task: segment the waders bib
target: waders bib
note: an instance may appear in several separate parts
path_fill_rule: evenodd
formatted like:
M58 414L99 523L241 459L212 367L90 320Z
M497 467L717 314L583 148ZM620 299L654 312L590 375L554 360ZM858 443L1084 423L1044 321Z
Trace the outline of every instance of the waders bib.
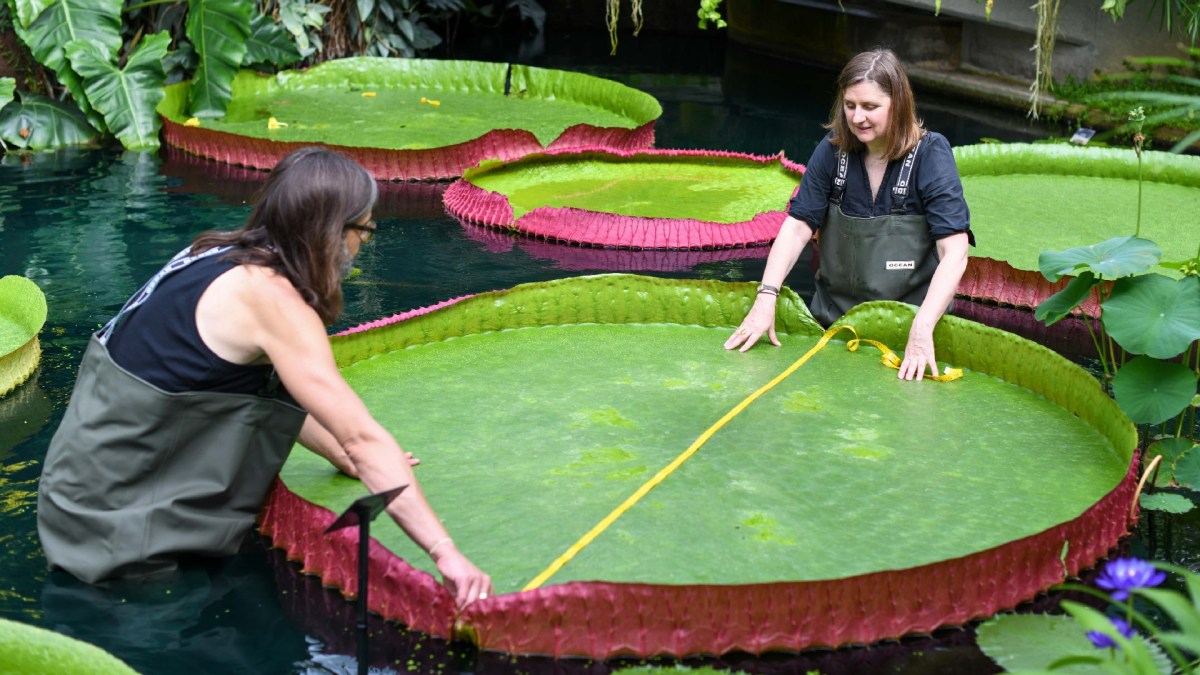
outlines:
M260 396L206 391L173 393L158 388L115 364L105 345L118 320L141 305L163 278L205 256L228 249L211 249L195 257L180 253L136 294L113 320L90 339L64 419L51 442L40 483L38 499L38 529L48 562L90 583L117 577L137 576L175 569L180 555L223 556L237 552L298 435L306 415L304 410L277 398L279 380L272 376Z
M838 152L838 165L826 218L819 235L819 264L811 313L822 325L829 326L857 304L872 300L897 300L917 305L923 302L938 261L936 246L924 215L906 215L905 204L919 143L905 156L896 184L892 187L893 206L891 214L864 218L848 216L841 211L841 202L845 192L848 158L844 151Z

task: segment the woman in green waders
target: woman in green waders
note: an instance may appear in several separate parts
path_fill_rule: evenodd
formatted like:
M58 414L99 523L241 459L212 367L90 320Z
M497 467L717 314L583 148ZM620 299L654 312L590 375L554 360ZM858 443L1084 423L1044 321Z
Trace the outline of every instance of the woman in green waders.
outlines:
M748 350L764 335L778 346L774 324L776 296L782 283L819 226L819 267L811 310L816 319L827 327L855 305L870 300L899 300L919 306L911 327L898 377L921 380L926 369L937 374L932 330L952 300L967 263L968 246L974 244L961 184L949 143L941 134L926 131L917 118L911 86L899 60L891 50L878 49L853 56L839 75L837 96L827 128L831 131L819 144L809 162L799 191L789 204L788 214L771 249L755 303L737 330L724 344L726 349Z
M370 216L378 194L374 178L350 158L311 146L292 152L273 169L246 224L238 230L205 232L154 276L89 343L65 417L51 442L39 487L38 527L48 562L87 582L158 575L173 570L185 559L231 555L239 550L296 438L374 492L409 485L387 508L388 513L431 557L460 607L488 595L492 584L456 547L420 490L410 464L415 462L375 420L338 372L326 331L342 310L341 280L349 273L354 256L376 231Z

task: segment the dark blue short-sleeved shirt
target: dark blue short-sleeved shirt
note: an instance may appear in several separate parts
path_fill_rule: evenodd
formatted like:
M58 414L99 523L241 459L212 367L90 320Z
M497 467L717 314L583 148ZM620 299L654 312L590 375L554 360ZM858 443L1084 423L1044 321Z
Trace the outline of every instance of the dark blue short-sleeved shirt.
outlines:
M904 213L924 215L928 222L931 236L936 240L961 232L967 232L971 245L976 244L970 228L969 209L963 196L962 185L949 143L945 137L935 132L927 132L917 154L911 185L915 185L915 194L911 189ZM828 136L818 144L808 163L799 190L789 203L788 214L807 223L815 232L824 223L833 181L837 168L836 150ZM862 153L852 153L848 159L846 188L841 208L847 216L869 217L891 214L893 199L892 188L896 183L903 159L890 161L876 199L872 200L870 188Z

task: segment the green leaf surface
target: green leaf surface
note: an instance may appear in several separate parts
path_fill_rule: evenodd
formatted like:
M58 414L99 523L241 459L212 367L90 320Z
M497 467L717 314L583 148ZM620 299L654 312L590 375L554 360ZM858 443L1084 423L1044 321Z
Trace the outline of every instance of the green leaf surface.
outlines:
M1037 345L948 316L938 352L981 366L953 384L899 381L871 347L853 353L836 340L717 432L706 445L553 578L554 583L583 579L669 583L740 583L837 578L954 558L1028 536L1080 515L1124 478L1133 446L1132 429L1087 373ZM753 300L753 285L660 280L610 275L531 285L471 298L428 315L333 341L343 374L386 428L423 461L416 471L426 493L462 549L491 574L499 591L517 590L696 439L707 427L813 347L820 332L786 291L778 312L784 346L729 353L719 347ZM337 512L364 488L309 452L296 451L281 474L292 490ZM885 334L875 326L893 326L902 334L914 310L898 303L875 304L847 317L872 338ZM429 572L429 560L388 520L371 532L394 552ZM1047 384L1044 396L1000 379L1009 367L1029 369L1031 362ZM1061 398L1099 407L1076 415L1051 401Z
M955 147L954 152L978 245L971 255L1003 261L1020 270L1037 271L1040 251L1068 249L1086 243L1134 234L1138 205L1138 160L1131 149L1081 148L1067 144L989 144ZM1194 257L1196 252L1195 222L1191 215L1200 211L1200 157L1145 150L1143 160L1142 236L1157 243L1169 261Z
M1035 311L1035 318L1049 326L1068 316L1073 310L1086 300L1092 289L1102 281L1089 270L1085 270L1069 282L1067 286L1038 305Z
M1127 638L1119 633L1108 616L1091 607L1072 601L1062 601L1061 606L1084 627L1085 631L1096 631L1108 636L1119 646L1115 651L1095 650L1107 657L1108 661L1118 660L1116 672L1130 672L1142 675L1170 675L1173 671L1172 665L1160 646L1148 641L1143 633L1138 632L1131 638Z
M26 29L14 23L14 29L39 63L54 70L60 81L68 88L77 105L87 118L90 125L103 130L103 118L93 111L86 94L81 77L72 69L65 52L66 45L77 40L93 42L109 61L114 60L122 42L120 34L121 22L120 13L122 4L121 0L53 0Z
M1175 484L1175 469L1177 461L1189 451L1193 449L1194 445L1192 441L1185 437L1171 437L1160 439L1151 444L1146 452L1146 461L1148 462L1161 455L1162 458L1155 482L1157 486L1169 486Z
M11 6L15 7L19 28L26 28L51 4L56 0L12 0Z
M567 207L596 212L651 218L695 219L708 222L731 223L749 221L759 213L784 210L790 197L800 182L801 174L787 169L778 162L766 164L739 157L641 155L626 157L590 152L585 156L535 155L511 162L487 164L465 172L464 179L480 188L505 195L512 206L515 219L539 207Z
M1113 238L1093 245L1081 246L1060 251L1046 250L1039 255L1038 268L1048 281L1056 281L1063 276L1085 270L1105 279L1114 279L1144 272L1154 266L1161 257L1161 252L1153 241L1129 236Z
M506 63L360 57L330 61L304 71L286 71L270 77L242 71L232 84L233 98L222 119L205 120L205 128L259 138L297 142L318 142L344 146L395 149L431 149L467 142L494 130L515 126L532 132L544 146L557 138L569 127L584 123L599 127L632 129L658 118L663 111L653 97L623 85L584 74L514 66L512 78L513 94L504 96ZM160 112L180 124L190 116L176 93L169 90ZM270 116L289 126L271 130L266 123Z
M186 33L198 56L196 72L190 88L189 107L192 115L202 117L218 117L224 113L232 97L232 83L247 51L247 40L250 36L250 17L253 4L244 0L189 0Z
M1200 637L1200 610L1185 596L1177 591L1158 588L1140 588L1136 590L1136 594L1147 598L1168 615L1174 623L1179 632Z
M0 648L6 672L19 673L70 673L74 675L137 675L135 671L113 655L94 645L44 628L0 618Z
M981 624L976 630L976 641L982 652L1007 671L1045 670L1064 657L1074 656L1089 659L1097 657L1097 651L1085 635L1086 631L1078 622L1069 616L1037 614L1001 614ZM1096 668L1088 665L1077 665L1057 669L1053 672L1084 674L1097 672Z
M1193 342L1200 339L1200 277L1186 277L1176 280L1156 274L1141 277L1120 279L1114 283L1111 295L1102 305L1102 321L1110 336L1127 351L1162 359L1172 358L1182 353Z
M102 114L109 129L127 149L136 150L156 149L159 145L158 133L161 122L154 109L163 97L162 85L165 78L162 62L170 42L170 35L164 31L147 37L130 57L123 69L104 59L104 55L93 43L76 41L66 47L74 69L84 78L84 85L93 107Z
M0 136L8 146L36 150L47 150L73 146L90 145L96 142L99 135L77 108L39 95L22 93L19 100L11 102L0 111Z
M47 306L45 295L37 284L22 276L11 275L0 278L0 355L8 354L24 344L37 335L46 320Z
M1132 422L1156 424L1175 416L1186 407L1196 392L1197 376L1193 371L1181 364L1161 361L1150 357L1140 356L1124 364L1113 377L1112 385L1114 398Z
M1172 493L1158 492L1150 494L1141 494L1140 499L1140 506L1145 510L1158 511L1175 514L1182 514L1191 511L1195 506L1192 501L1181 495Z
M10 77L0 77L0 108L2 108L14 99L15 88L15 79Z
M1189 449L1180 455L1175 461L1173 475L1175 480L1179 485L1196 490L1200 490L1200 445L1192 445Z
M266 14L256 13L251 20L250 35L246 42L246 49L242 65L270 64L276 67L284 67L294 63L302 58L295 45L283 27Z

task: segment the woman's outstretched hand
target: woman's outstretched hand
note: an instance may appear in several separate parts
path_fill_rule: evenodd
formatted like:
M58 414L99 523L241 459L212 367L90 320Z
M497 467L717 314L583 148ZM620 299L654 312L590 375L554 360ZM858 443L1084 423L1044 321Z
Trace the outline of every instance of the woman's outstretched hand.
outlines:
M471 603L491 596L493 592L491 578L481 571L458 550L452 541L448 541L443 545L439 546L432 557L443 580L443 584L455 598L456 605L461 610Z
M731 350L740 347L739 351L744 352L751 348L765 333L768 337L771 343L777 346L781 345L776 335L775 326L775 305L776 297L768 293L760 293L756 298L754 304L738 328L724 343L724 349Z
M899 368L898 378L902 379L922 381L924 373L927 366L931 375L937 375L938 371L933 338L933 327L919 327L915 321L912 325L904 352L904 357Z

